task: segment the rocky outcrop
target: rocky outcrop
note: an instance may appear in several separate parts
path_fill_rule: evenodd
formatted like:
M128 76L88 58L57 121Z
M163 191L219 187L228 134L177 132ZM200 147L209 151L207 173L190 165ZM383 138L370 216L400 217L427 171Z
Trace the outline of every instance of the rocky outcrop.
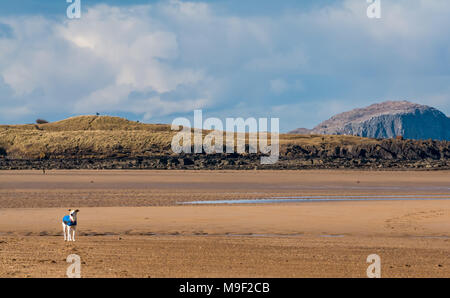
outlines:
M311 130L303 129L294 130L290 133L328 134L343 135L355 135L363 137L376 138L391 138L399 136L409 139L424 140L428 139L439 140L450 140L450 118L438 110L434 108L405 101L391 101L382 103L375 104L365 108L357 109L339 114L320 124Z
M412 169L445 170L450 169L450 142L444 141L423 141L392 139L387 139L372 143L348 144L335 145L326 143L314 145L296 145L292 144L284 145L280 148L280 160L274 165L260 165L260 154L184 154L180 155L166 154L147 156L133 156L118 151L116 157L96 158L80 156L76 159L72 154L66 157L34 159L13 159L5 157L0 157L0 169L151 169L245 169L337 169L341 168L352 169Z

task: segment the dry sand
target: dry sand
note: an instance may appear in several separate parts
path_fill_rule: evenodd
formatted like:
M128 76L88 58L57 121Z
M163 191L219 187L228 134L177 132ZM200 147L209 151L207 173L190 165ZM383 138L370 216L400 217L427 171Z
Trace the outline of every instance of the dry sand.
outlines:
M450 198L450 172L282 171L61 171L50 171L45 175L37 171L0 171L0 277L64 277L67 266L65 259L72 252L81 256L83 277L366 277L366 259L369 254L378 253L382 260L382 277L450 277L450 200L434 200L433 197ZM188 206L175 203L196 200L259 198L281 196L339 195L404 195L429 199L413 201L364 201L236 205ZM69 207L80 209L77 243L65 243L62 239L61 218Z

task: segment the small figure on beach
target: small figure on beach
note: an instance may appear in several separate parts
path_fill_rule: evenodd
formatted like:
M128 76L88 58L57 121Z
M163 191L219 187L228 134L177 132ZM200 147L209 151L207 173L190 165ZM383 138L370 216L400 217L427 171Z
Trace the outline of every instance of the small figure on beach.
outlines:
M69 215L64 216L62 222L63 229L64 235L64 241L75 241L75 237L77 222L77 213L80 211L77 209L75 210L69 209Z

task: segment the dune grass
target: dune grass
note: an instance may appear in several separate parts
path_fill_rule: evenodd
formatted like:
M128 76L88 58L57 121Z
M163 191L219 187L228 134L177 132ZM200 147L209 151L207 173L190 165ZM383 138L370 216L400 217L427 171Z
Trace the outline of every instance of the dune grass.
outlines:
M62 157L70 155L75 157L79 154L83 154L83 157L96 157L101 158L105 156L136 155L171 154L171 140L178 131L172 131L170 125L162 124L144 124L117 117L103 116L77 116L60 121L44 124L0 125L0 149L4 149L11 158L31 158ZM350 145L377 142L377 140L351 136L319 135L304 135L280 134L280 146L295 145L311 145L318 146L322 144L335 145ZM248 144L248 135L239 134L239 136L235 135L235 139L246 137ZM204 131L203 136L210 132Z

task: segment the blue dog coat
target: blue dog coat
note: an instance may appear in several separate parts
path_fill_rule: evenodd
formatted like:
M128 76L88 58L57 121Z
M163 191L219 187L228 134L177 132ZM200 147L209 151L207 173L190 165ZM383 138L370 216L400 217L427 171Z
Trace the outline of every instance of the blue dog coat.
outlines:
M63 217L63 221L66 225L71 226L76 226L77 224L76 220L75 222L73 222L71 221L70 216L71 215L67 215Z

